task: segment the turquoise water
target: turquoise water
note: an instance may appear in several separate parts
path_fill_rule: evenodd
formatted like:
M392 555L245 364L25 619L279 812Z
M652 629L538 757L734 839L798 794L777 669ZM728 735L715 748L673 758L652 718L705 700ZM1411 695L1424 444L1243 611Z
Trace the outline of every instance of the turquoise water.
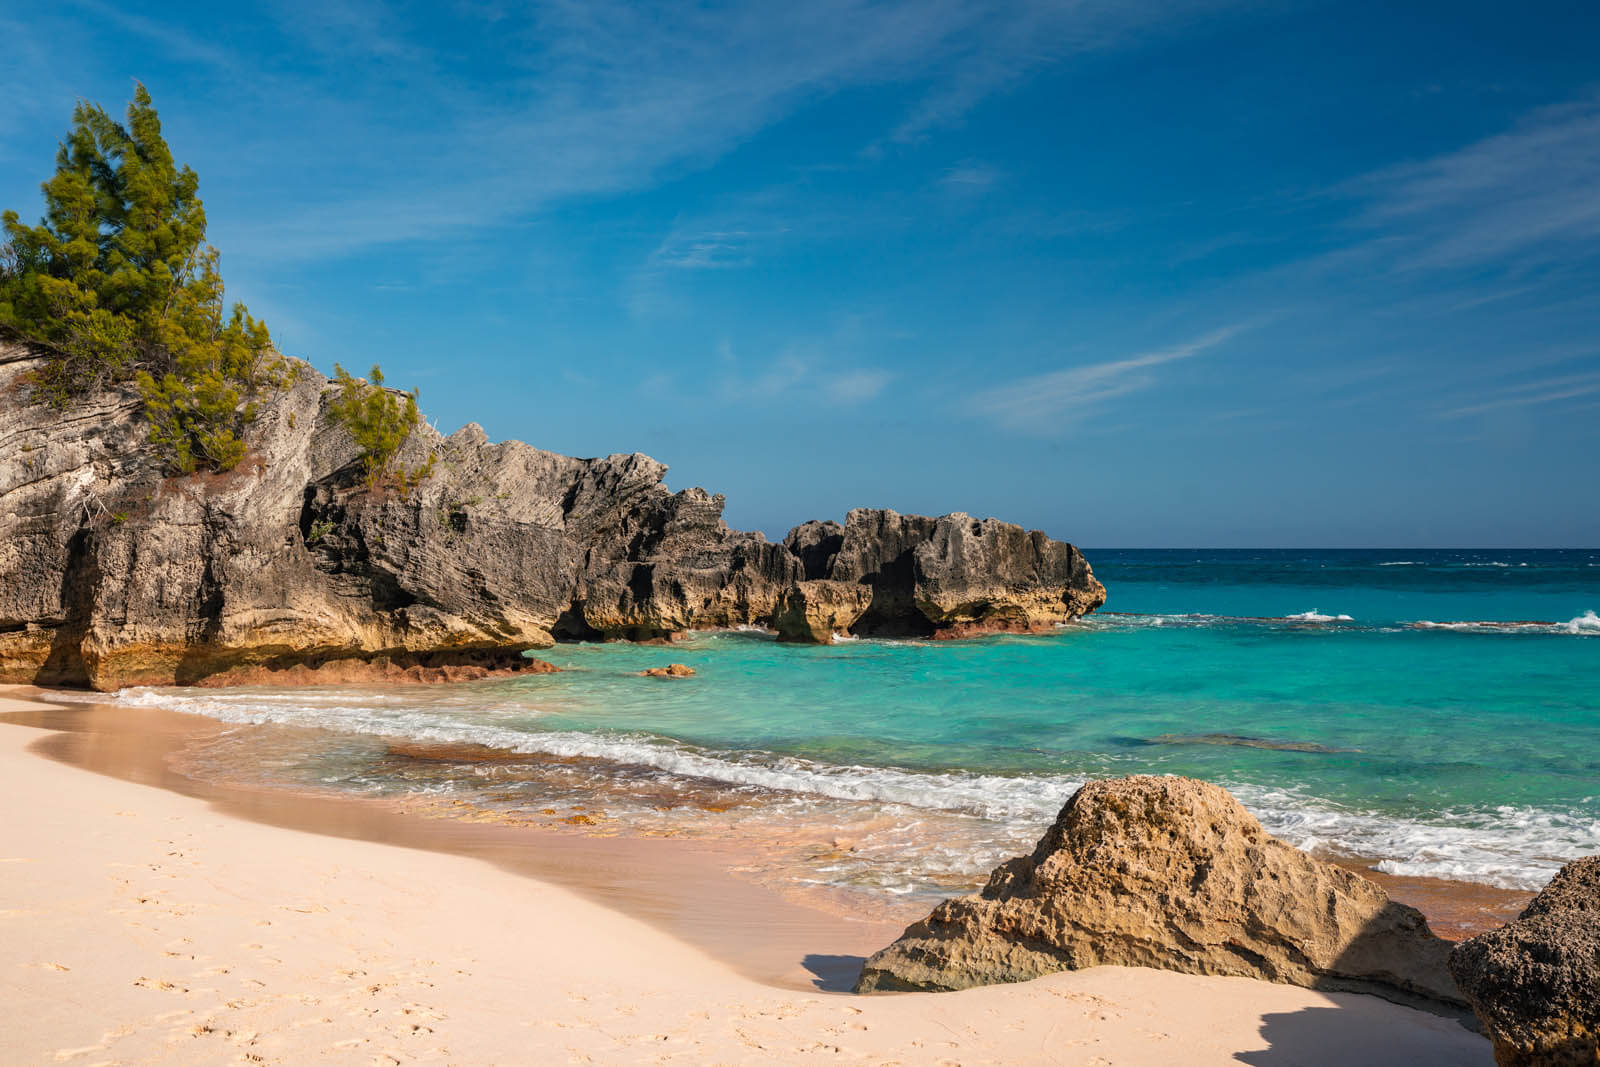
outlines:
M563 673L432 689L128 691L121 700L170 704L232 721L315 727L268 760L282 778L332 788L448 796L509 813L586 812L650 832L720 835L788 833L797 840L790 876L900 892L931 893L970 883L999 859L1031 844L1072 789L1088 777L1145 772L1187 774L1225 783L1276 833L1303 847L1373 858L1391 873L1453 877L1510 887L1536 888L1566 859L1600 850L1600 552L1229 552L1100 550L1086 553L1110 594L1104 612L1051 635L948 642L855 640L824 647L781 646L761 632L702 634L674 646L565 645L544 653ZM472 743L527 754L527 760L410 760L394 755L385 738ZM672 660L695 668L691 680L644 679L636 672Z

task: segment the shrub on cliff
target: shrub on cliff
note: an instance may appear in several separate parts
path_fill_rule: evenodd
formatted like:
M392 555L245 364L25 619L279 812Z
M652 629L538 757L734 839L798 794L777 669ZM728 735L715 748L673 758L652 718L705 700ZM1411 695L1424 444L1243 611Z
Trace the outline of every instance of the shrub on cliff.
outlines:
M6 244L0 259L0 325L43 349L48 361L33 383L37 396L59 407L88 392L113 382L135 381L151 426L150 443L171 472L231 469L243 457L243 428L253 417L257 394L286 385L290 366L275 353L267 328L238 303L226 314L217 250L205 242L206 221L194 170L176 165L147 90L139 84L123 125L97 105L80 102L74 111L72 128L58 150L56 174L42 186L47 209L38 226L25 226L14 210L3 213Z
M354 377L335 363L336 394L328 409L335 422L344 427L361 450L361 458L369 485L374 485L388 470L393 458L419 421L416 390L398 395L384 387L384 377L378 365L374 363L367 381ZM414 472L401 478L403 482L410 483L426 472Z

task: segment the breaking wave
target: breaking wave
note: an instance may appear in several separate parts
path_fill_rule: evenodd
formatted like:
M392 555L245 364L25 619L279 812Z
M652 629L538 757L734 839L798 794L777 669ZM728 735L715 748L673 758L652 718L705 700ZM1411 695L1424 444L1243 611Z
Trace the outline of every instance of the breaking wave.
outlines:
M1285 618L1290 621L1322 623L1354 621L1352 616L1346 614L1324 615L1314 608L1307 612L1286 616Z
M1600 617L1591 609L1582 614L1564 622L1536 620L1520 620L1512 621L1494 620L1436 621L1420 620L1410 624L1411 628L1421 630L1442 630L1463 633L1508 634L1561 634L1581 636L1600 636Z

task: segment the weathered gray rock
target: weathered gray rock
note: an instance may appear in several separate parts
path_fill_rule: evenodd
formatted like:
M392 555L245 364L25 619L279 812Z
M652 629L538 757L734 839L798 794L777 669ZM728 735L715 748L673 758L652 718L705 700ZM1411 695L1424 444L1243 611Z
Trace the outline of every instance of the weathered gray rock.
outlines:
M1105 591L1076 547L995 519L977 520L959 512L934 519L878 509L851 510L843 528L831 523L808 523L791 531L784 543L803 563L808 584L827 581L813 591L794 590L773 624L786 640L825 641L834 633L960 637L999 631L1036 633L1094 610L1105 602ZM866 607L855 612L855 598L839 592L845 584L866 589Z
M912 554L944 520L853 512L850 524L808 523L779 545L726 526L722 497L695 488L673 493L662 484L666 466L640 454L576 460L513 441L495 444L474 424L446 437L422 424L395 460L399 470L431 472L408 490L365 485L356 444L329 416L330 382L303 363L291 388L266 400L246 435L247 457L233 472L164 478L144 446L145 428L132 390L107 390L58 413L28 401L26 378L40 363L29 349L0 343L0 680L99 687L299 677L336 662L340 668L315 677L350 677L361 662L427 677L518 667L522 652L564 639L666 640L687 630L772 622L786 591L828 575L847 544L853 583L868 591L835 598L890 605L871 620L870 632L928 633L954 619L994 616L1010 582L1025 601L1049 600L1052 581L1063 609L1084 609L1098 589L1076 549L1018 531L1017 556L966 552L953 564L930 562L930 580L901 582L894 575L913 575ZM804 626L809 598L801 593L795 633L817 641L829 636ZM920 587L940 617L935 623L913 601ZM987 586L976 567L1004 568ZM889 541L876 545L866 515Z
M1568 863L1514 922L1459 944L1451 954L1448 967L1493 1043L1496 1061L1502 1067L1592 1067L1600 1062L1600 855Z
M1454 1014L1465 1008L1445 969L1451 944L1432 934L1419 911L1391 901L1377 885L1333 864L1321 862L1274 838L1221 787L1185 778L1143 776L1092 782L1073 795L1031 856L1018 857L998 867L981 893L946 901L865 964L858 990L947 990L1032 979L1052 972L1104 965L1142 966L1206 975L1242 976L1321 989L1372 993L1399 1002Z

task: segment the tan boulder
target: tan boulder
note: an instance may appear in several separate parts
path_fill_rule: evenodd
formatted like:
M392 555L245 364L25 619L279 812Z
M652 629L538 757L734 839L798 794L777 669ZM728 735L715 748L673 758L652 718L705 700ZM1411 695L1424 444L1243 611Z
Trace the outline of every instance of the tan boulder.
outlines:
M1445 969L1451 944L1433 934L1417 910L1394 902L1377 885L1333 864L1320 861L1271 836L1227 791L1213 784L1177 777L1140 776L1089 783L1071 797L1032 855L1014 858L996 869L982 892L944 902L866 963L857 990L947 990L1032 979L1052 972L1104 965L1142 966L1197 974L1247 977L1326 990L1366 992L1411 1005L1458 1015L1465 1006Z

